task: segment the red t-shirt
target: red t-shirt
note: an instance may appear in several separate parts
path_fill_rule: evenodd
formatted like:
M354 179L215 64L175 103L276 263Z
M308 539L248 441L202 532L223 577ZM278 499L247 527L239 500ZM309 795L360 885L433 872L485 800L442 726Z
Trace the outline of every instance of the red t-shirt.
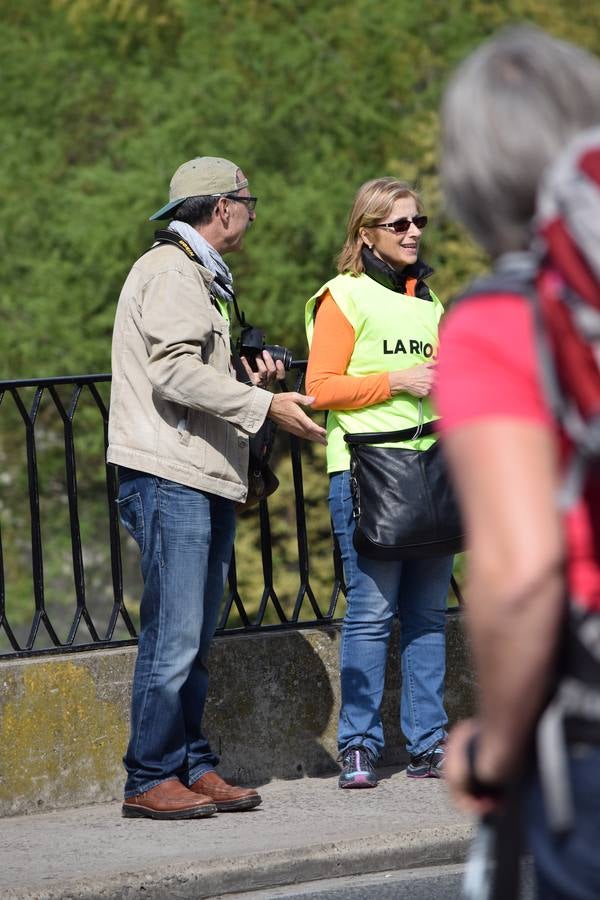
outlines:
M468 422L488 417L505 416L523 418L556 430L540 382L533 319L528 302L517 295L501 294L470 298L461 302L442 319L436 393L436 406L442 418L441 429L443 435ZM565 522L569 556L568 577L571 594L584 602L586 607L600 610L600 479L596 478L588 486L584 498L567 514Z

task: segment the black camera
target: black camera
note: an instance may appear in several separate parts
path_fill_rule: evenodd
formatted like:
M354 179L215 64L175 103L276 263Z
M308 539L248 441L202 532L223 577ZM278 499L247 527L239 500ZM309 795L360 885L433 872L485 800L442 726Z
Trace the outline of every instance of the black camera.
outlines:
M283 364L285 370L289 370L291 366L293 358L292 352L284 346L267 344L264 340L264 333L261 329L247 325L242 328L240 337L238 341L238 349L239 355L245 357L253 371L257 371L256 357L264 350L268 351L276 363L279 359Z

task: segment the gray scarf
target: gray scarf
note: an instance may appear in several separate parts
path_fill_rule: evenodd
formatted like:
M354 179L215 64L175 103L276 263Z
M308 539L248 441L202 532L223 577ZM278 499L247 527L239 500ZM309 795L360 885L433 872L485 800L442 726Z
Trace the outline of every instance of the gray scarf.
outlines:
M224 301L231 302L233 298L233 277L228 267L221 256L204 238L197 230L187 223L176 221L171 221L167 229L175 232L189 244L203 265L224 283L225 287L215 281L212 287L215 294Z

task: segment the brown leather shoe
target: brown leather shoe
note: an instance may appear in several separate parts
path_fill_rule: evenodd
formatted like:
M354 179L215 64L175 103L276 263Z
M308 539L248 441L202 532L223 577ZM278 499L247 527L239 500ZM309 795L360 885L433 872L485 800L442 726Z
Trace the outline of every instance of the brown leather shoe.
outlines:
M195 793L208 796L216 804L216 809L220 812L249 810L259 805L263 801L256 790L240 788L229 784L225 781L214 770L206 773L188 788Z
M187 788L178 779L172 779L161 783L155 787L125 800L122 807L122 817L147 817L160 820L198 818L211 816L218 810L212 799L198 791L193 792Z

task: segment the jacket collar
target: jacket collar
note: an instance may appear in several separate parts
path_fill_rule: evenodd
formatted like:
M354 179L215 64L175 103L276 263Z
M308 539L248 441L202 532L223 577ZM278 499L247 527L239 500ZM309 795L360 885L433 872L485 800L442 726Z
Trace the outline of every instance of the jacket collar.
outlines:
M365 269L365 273L371 278L390 290L401 293L406 293L406 282L408 278L416 278L418 285L417 296L431 300L428 287L422 282L432 274L434 270L420 259L414 264L406 266L403 270L398 271L375 255L368 247L364 246L361 252L361 256Z

